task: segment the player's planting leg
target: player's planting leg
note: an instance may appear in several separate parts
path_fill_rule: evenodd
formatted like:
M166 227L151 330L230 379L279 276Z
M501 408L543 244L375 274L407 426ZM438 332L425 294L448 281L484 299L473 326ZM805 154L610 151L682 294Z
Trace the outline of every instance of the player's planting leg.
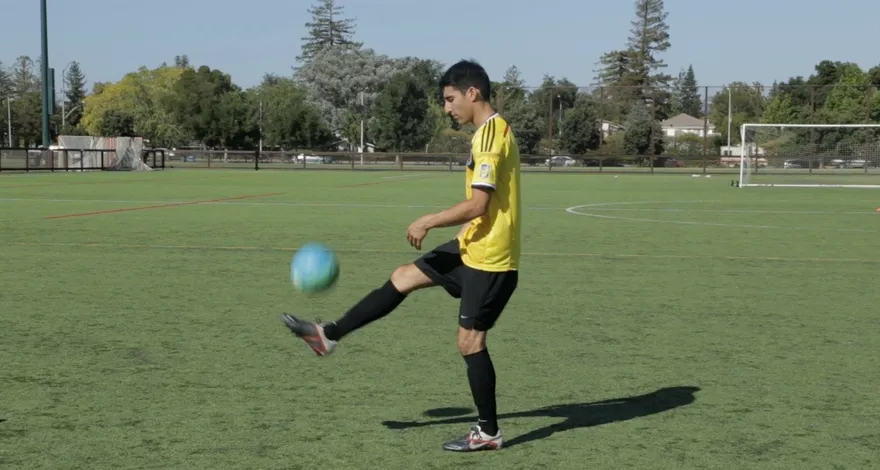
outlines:
M497 421L496 378L495 369L486 345L487 332L492 328L500 316L516 288L518 281L517 271L505 272L487 272L466 267L462 271L462 284L463 288L459 313L458 346L467 366L467 375L474 403L478 411L479 421L468 433L461 437L447 442L443 446L446 450L462 452L500 449L503 444L503 437Z
M307 321L288 314L281 316L284 322L293 334L301 338L320 356L325 356L331 353L339 340L350 333L386 316L399 306L409 293L419 289L432 286L433 282L414 265L410 264L397 268L386 283L370 292L339 319L329 323L322 323L318 321Z
M478 410L479 420L463 437L446 442L443 446L445 450L464 452L482 450L496 450L501 448L503 444L503 438L497 422L497 411L495 387L496 383L495 369L488 351L485 346L486 332L460 327L458 334L458 345L467 367L467 375L474 403Z

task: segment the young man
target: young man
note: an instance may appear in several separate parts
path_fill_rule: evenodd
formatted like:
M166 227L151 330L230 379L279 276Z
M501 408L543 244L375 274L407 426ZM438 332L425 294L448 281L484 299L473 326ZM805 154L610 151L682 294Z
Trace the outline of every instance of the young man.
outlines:
M409 226L407 238L413 247L420 250L428 231L434 228L463 225L456 238L440 245L410 264L396 268L386 283L368 294L337 321L330 323L309 322L285 313L283 320L293 333L304 340L320 356L329 355L344 336L390 313L411 293L422 288L441 286L453 297L460 299L458 338L458 347L466 363L468 379L480 421L465 436L445 443L443 449L462 452L502 448L503 438L497 422L494 367L486 347L486 336L501 314L517 286L520 251L521 214L520 209L520 157L516 141L506 121L497 114L489 102L490 80L481 65L463 60L450 67L443 76L440 83L447 113L462 124L473 123L478 127L472 139L472 150L466 171L465 200L441 212L422 216Z

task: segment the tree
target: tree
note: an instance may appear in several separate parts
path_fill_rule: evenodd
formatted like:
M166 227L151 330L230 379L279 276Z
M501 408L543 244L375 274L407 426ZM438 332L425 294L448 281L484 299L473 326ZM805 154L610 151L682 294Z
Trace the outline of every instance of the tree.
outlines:
M769 123L789 124L802 122L804 110L794 106L791 94L780 94L770 99L764 111L760 122Z
M29 56L21 56L16 59L16 64L11 70L13 102L12 101L13 135L18 145L29 147L42 141L42 104L41 81L36 72L36 63Z
M4 146L8 145L7 136L8 125L7 116L7 101L5 100L12 98L14 90L13 80L10 73L7 71L2 62L0 62L0 134L3 138L0 141L0 146Z
M174 86L185 70L177 67L163 66L151 70L144 67L125 75L118 83L96 83L93 88L93 93L84 99L84 111L80 126L89 136L107 136L101 132L108 128L102 124L103 119L117 118L108 114L112 109L132 116L134 130L137 135L149 139L154 146L170 147L189 141L191 138L177 122L168 105L170 98L174 91Z
M698 118L703 116L702 101L700 97L694 72L693 67L689 66L687 70L681 72L675 82L673 96L673 104L671 112L674 115L684 113Z
M596 103L591 96L584 94L579 94L572 108L564 115L561 132L560 147L564 150L573 154L582 155L591 150L598 149L601 144L601 134Z
M522 78L521 73L517 67L514 65L507 69L501 82L492 88L493 101L497 104L498 109L501 111L508 107L514 106L525 101L526 97L525 82Z
M630 35L628 39L629 63L629 73L631 77L631 84L635 86L633 100L649 96L648 88L667 85L672 78L659 71L667 67L662 59L658 58L659 54L666 51L670 46L669 25L665 22L668 14L665 10L663 0L635 0L636 17L631 23Z
M505 110L504 115L510 126L522 154L534 154L544 134L544 129L546 125L546 117L542 117L536 110L534 103L528 102L524 102L515 105Z
M652 119L651 115L645 103L636 102L631 106L625 126L623 141L623 148L625 153L629 155L648 155L653 154L657 155L663 153L663 146L662 131L658 123Z
M742 124L749 122L759 122L763 113L765 102L763 94L763 88L758 82L751 85L742 82L734 82L724 88L711 98L710 112L708 119L720 133L722 141L727 141L728 114L729 102L732 103L731 141L737 143L740 139L740 129Z
M297 57L297 61L304 62L312 60L322 49L342 46L360 50L363 44L352 40L355 28L355 20L342 18L343 6L337 5L335 0L321 0L318 4L311 7L307 10L312 16L312 21L305 24L309 31L309 37L301 38L304 42L301 48L301 55Z
M190 68L184 70L173 87L173 93L168 96L167 104L175 119L188 134L209 147L228 147L230 139L236 129L237 124L228 113L235 113L235 109L231 106L229 101L224 102L225 96L231 93L237 93L241 91L237 85L233 84L230 76L218 70L205 66L200 66L197 71Z
M411 61L393 59L369 49L356 50L349 48L328 48L320 51L308 62L296 70L294 77L296 82L306 93L309 104L317 109L331 130L351 142L359 141L359 123L356 131L350 124L371 115L375 100L383 86L397 73L406 71L406 65L412 65Z
M434 131L434 124L429 117L429 93L423 83L419 81L417 76L410 73L397 73L384 88L377 98L374 110L375 123L370 128L378 146L394 151L416 151L423 150L433 137Z
M871 85L876 88L880 88L880 64L869 69L868 74L870 78ZM875 91L880 91L880 90L875 90Z
M578 87L566 78L556 80L553 76L545 75L542 85L530 95L528 100L535 112L542 116L542 132L546 137L551 139L558 135L560 118L564 114L564 110L569 109L573 106L578 94Z
M831 118L828 122L852 124L864 122L869 115L868 91L871 85L871 77L855 64L845 64L838 69L839 78L827 95L824 105L824 109Z
M86 78L82 71L78 62L72 62L66 76L63 78L65 83L65 96L62 98L66 100L64 112L68 113L64 120L66 126L60 131L66 134L75 133L83 114L83 106L84 100L87 95L86 88Z
M600 68L595 70L596 74L595 80L597 85L606 87L619 85L623 83L628 79L631 68L632 51L624 50L613 50L602 55L599 60L598 64Z
M272 145L287 149L306 148L314 148L321 147L331 142L333 136L321 117L315 109L308 105L305 92L298 87L291 78L280 78L276 80L267 80L251 93L255 96L252 100L262 100L264 112L263 119L264 139ZM259 108L259 102L252 101L251 109Z
M871 77L856 64L848 63L840 65L837 69L838 79L825 98L824 105L819 114L820 122L850 124L863 123L871 119L873 112L874 99L869 101L869 89L871 85ZM860 129L828 128L815 131L816 141L824 148L830 149L842 144L846 145L863 142L871 138L874 134L874 130Z
M98 126L98 131L102 136L125 137L134 137L138 135L135 129L135 119L130 112L120 109L109 109L103 116Z

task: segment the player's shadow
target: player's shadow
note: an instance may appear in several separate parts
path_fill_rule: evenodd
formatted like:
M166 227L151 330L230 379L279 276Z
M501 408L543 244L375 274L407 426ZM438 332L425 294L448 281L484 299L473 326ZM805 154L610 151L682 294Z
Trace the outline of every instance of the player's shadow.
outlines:
M505 442L505 447L543 439L549 437L554 433L624 421L660 413L691 404L696 400L695 393L701 389L695 386L664 387L648 394L584 403L554 405L529 411L506 413L499 415L499 420L514 418L545 417L564 418L562 422L539 428ZM475 418L471 416L416 422L383 421L383 424L390 429L403 429L445 424L468 423L475 423ZM452 414L447 411L440 413L435 410L425 414L433 415ZM469 412L467 408L452 408L443 410L453 410Z

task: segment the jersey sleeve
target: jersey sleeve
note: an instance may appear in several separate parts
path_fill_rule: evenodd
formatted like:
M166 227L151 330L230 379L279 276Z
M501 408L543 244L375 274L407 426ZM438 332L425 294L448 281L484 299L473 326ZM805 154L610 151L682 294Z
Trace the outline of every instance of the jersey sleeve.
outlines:
M470 186L495 189L498 169L501 162L501 154L503 143L503 137L507 134L507 129L497 129L497 119L492 119L484 125L480 132L479 137L474 141L472 150L474 165L472 181Z

